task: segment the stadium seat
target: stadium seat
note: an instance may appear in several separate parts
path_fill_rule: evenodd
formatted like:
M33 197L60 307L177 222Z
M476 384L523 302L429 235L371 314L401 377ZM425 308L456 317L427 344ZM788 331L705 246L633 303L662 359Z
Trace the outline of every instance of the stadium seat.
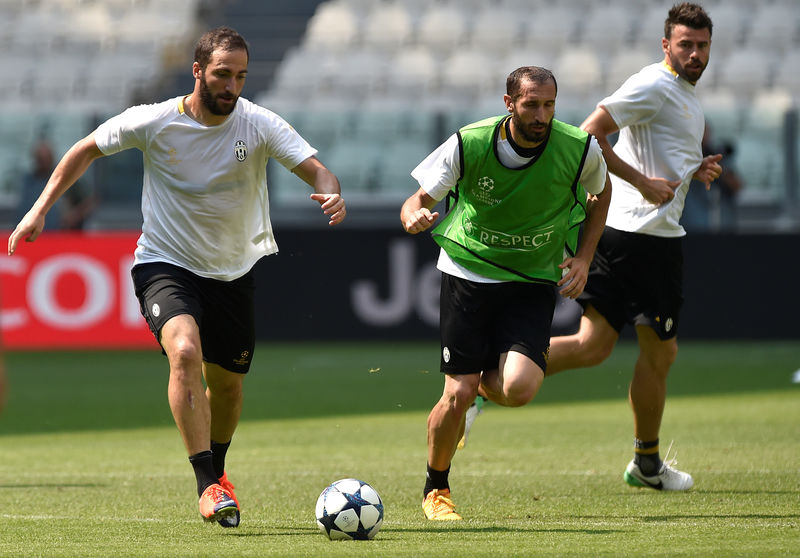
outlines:
M553 54L559 52L568 45L577 43L582 15L582 11L573 8L565 4L544 4L533 10L522 12L521 17L523 24L523 45L525 49L538 55L544 53Z
M62 99L66 102L70 102L79 92L78 88L83 82L90 68L90 64L82 63L74 57L67 54L60 54L54 52L37 60L35 64L29 66L28 72L31 79L30 84L31 88L28 94L40 102L47 102L56 99Z
M405 103L415 102L414 100L425 100L438 88L438 68L434 56L427 47L418 44L415 48L401 49L389 63L391 70L387 73L382 96L389 99L406 101Z
M785 4L777 3L760 6L755 12L750 22L750 28L748 33L747 44L753 47L760 48L771 52L775 55L781 55L793 46L800 30L800 11L798 4Z
M660 4L655 4L643 9L643 14L632 24L632 33L634 37L634 46L636 50L650 55L654 61L664 59L661 40L664 35L664 23L667 16L668 7Z
M456 104L473 103L487 92L496 90L501 79L498 74L498 69L495 61L484 52L479 50L463 49L455 52L442 63L441 80L439 93L440 97ZM501 81L505 81L504 74Z
M698 95L707 121L714 131L714 137L719 141L732 141L741 134L742 120L742 115L745 110L745 104L739 101L734 93L729 90L716 90L700 86L698 90Z
M582 30L580 34L580 44L586 48L592 49L606 59L627 45L634 43L633 24L632 19L639 13L632 9L630 5L602 3L603 5L598 4L587 13L583 19Z
M568 95L562 97L560 93L556 103L556 109L555 118L562 121L575 126L580 126L587 117L593 112L596 107L597 103L601 100L602 96L595 98L588 96L573 97Z
M744 205L755 205L779 203L784 199L786 194L784 149L775 150L775 144L763 142L761 138L744 133L736 139L736 154L737 168L742 178L744 186L739 195L739 204Z
M303 42L304 49L315 51L341 51L350 48L356 40L359 32L357 16L350 6L342 2L329 2L320 4L308 23Z
M554 71L557 55L549 51L533 51L526 48L511 51L507 56L498 62L498 69L502 75L501 76L502 85L505 86L505 77L515 69L525 66L538 66L546 68ZM556 79L560 81L560 76L556 75Z
M717 58L725 56L734 51L746 46L745 37L745 23L751 14L753 10L744 10L733 2L715 4L708 8L707 12L713 22L712 45L712 57ZM665 11L664 18L667 16Z
M800 71L797 70L800 68L800 46L798 46L788 52L782 57L779 60L774 78L773 85L778 88L783 88L791 92L795 99L800 102Z
M441 53L448 53L459 47L466 41L467 31L467 23L463 9L459 9L453 5L447 4L440 5L432 4L428 10L423 13L418 23L417 42Z
M193 5L184 0L167 6L160 6L158 2L151 2L142 7L135 9L128 10L117 22L115 34L119 40L141 40L143 29L147 29L151 40L170 47L176 47L192 37L194 32L193 25L194 19L192 15Z
M35 137L38 132L36 124L29 114L22 112L10 111L4 108L1 116L2 126L0 126L0 146L3 146L1 152L13 157L19 161L25 161L32 145Z
M356 139L341 139L326 152L322 158L326 165L338 178L343 190L351 194L374 192L377 188L377 178L379 170L379 157L384 146L373 142L367 142Z
M488 54L500 58L506 56L513 49L520 48L521 44L522 24L517 12L501 5L484 5L472 18L473 22L468 37L468 41L471 48L485 50Z
M431 146L439 140L435 136L437 112L413 107L406 105L371 104L364 109L357 112L354 116L354 136L363 141L369 141L383 144L401 138L405 142L427 146Z
M559 88L559 96L580 97L587 96L594 99L601 97L604 90L603 75L600 59L595 50L588 47L568 47L563 50L557 58L553 69Z
M288 52L277 68L269 92L275 97L286 99L294 99L298 102L307 102L329 89L332 77L338 69L338 59L329 53L308 51L301 48L294 48Z
M410 173L417 165L435 149L436 145L399 139L388 144L382 152L379 160L378 189L383 197L389 199L394 198L400 203L418 189L419 185Z
M716 74L714 82L716 88L728 89L741 97L749 97L759 90L770 87L775 64L774 59L769 53L761 49L746 47L732 51L726 57L716 58L715 66Z
M267 185L271 204L279 205L283 207L295 205L301 206L308 203L311 190L302 180L276 161L269 161L267 165Z
M299 133L314 147L320 151L321 156L330 152L332 148L342 141L346 141L354 137L355 115L358 111L351 106L344 106L340 103L332 101L328 103L317 102L312 105L313 109L306 108L302 118L293 124Z
M101 3L93 3L81 6L81 8L73 11L70 17L70 25L66 26L66 32L68 36L83 39L87 39L95 41L99 44L106 44L115 36L115 30L111 16L106 6Z
M331 89L328 95L351 103L360 103L373 92L381 88L386 76L391 70L387 62L389 58L384 54L366 49L357 49L343 54L337 67L337 71L331 75Z
M623 49L609 59L605 74L605 92L609 94L617 89L626 80L632 75L639 72L645 66L662 61L664 56L652 55L650 49Z
M413 24L410 14L401 1L391 1L379 4L370 11L365 18L361 39L364 47L368 49L375 49L385 52L394 52L398 49L409 44L413 37Z
M21 13L14 26L11 35L11 49L16 52L37 53L48 52L52 46L57 45L62 41L66 31L64 21L66 16L55 10L48 10L46 6L40 5L34 8L27 9Z
M787 90L774 88L757 91L743 117L742 133L772 144L776 150L780 150L783 142L783 134L787 112L793 108L794 104L792 96Z

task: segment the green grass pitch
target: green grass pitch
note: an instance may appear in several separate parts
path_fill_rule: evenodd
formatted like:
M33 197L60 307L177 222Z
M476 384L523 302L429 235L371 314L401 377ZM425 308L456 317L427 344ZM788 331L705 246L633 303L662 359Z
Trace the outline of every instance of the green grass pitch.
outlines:
M20 352L7 355L10 397L0 425L0 556L94 557L121 556L456 557L567 556L791 556L800 555L800 386L791 381L800 364L798 343L683 343L670 379L670 393L662 430L662 449L674 438L680 467L694 474L695 487L690 493L661 493L625 486L621 475L632 454L631 416L625 396L636 349L623 342L601 367L563 373L547 380L535 401L520 410L489 405L477 422L466 449L457 453L451 475L453 495L464 522L441 524L424 521L420 506L425 467L426 416L442 390L436 343L356 344L263 344L257 348L253 369L246 380L244 417L229 453L228 470L242 505L242 527L228 530L203 523L197 512L193 476L166 402L167 361L157 352ZM316 528L313 508L320 491L333 480L354 476L368 481L379 491L387 508L383 528L374 541L330 542Z

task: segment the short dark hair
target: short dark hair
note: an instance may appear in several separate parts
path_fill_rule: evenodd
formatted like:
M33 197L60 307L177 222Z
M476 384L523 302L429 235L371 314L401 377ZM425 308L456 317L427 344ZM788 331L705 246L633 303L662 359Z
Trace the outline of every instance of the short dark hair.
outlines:
M709 16L701 6L692 3L684 2L679 4L675 4L669 11L664 26L664 37L670 40L672 28L677 25L682 25L694 29L702 29L707 28L711 36L713 25Z
M236 31L229 27L218 27L207 32L201 36L196 45L194 55L194 61L200 65L201 69L205 69L210 60L214 50L221 49L226 51L245 50L249 62L249 51L247 43L243 37Z
M520 97L522 86L522 81L527 79L541 85L552 78L557 94L557 82L555 77L550 70L542 67L534 66L523 66L511 72L508 76L506 82L506 93L513 99Z

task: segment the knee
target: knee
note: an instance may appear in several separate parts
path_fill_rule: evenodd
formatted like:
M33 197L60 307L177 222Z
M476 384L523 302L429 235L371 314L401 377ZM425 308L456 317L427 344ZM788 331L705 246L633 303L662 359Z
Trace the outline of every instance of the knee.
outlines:
M179 340L172 345L167 355L169 360L171 373L180 376L187 375L191 375L194 370L200 371L202 364L202 351L197 344L187 338Z
M241 379L235 378L230 381L220 381L210 380L207 376L207 382L208 390L213 396L232 401L235 401L241 399L243 392Z
M442 397L442 401L451 413L464 414L478 395L477 386L461 384L455 388L445 391Z
M505 389L503 405L510 407L520 407L525 405L531 401L536 395L541 384L541 376L537 379L530 379L522 381L507 382Z
M612 342L605 342L602 340L590 337L580 341L579 351L584 360L584 366L595 366L605 361L612 353L615 344Z
M659 351L649 351L644 356L647 360L650 369L660 372L663 377L667 375L672 365L677 358L678 348L676 343L665 343L659 347Z

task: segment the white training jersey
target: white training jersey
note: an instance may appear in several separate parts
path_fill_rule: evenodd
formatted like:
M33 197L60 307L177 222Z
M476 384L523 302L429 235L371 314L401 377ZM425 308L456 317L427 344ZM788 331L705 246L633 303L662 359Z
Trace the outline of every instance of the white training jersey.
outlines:
M290 170L317 152L289 124L278 115L243 98L239 99L233 112L218 126L204 126L185 114L182 96L156 104L135 106L101 124L93 134L100 151L108 155L133 147L143 151L144 170L142 200L143 228L137 244L134 264L161 262L173 264L203 277L226 281L245 275L262 256L278 252L270 221L266 174L268 158L273 158Z
M701 143L705 125L703 110L696 96L694 85L678 76L665 62L648 65L626 80L618 90L597 104L606 109L620 129L619 138L613 148L618 156L646 176L682 181L671 201L660 205L655 205L647 201L638 189L612 173L612 194L607 221L607 225L618 230L648 234L661 237L678 237L686 234L679 222L692 176L699 168L703 159Z
M410 174L418 182L423 190L435 200L440 201L455 187L461 175L461 160L460 145L457 135L453 134L442 144L422 161ZM596 139L592 137L579 181L587 193L594 195L601 193L605 186L607 167L600 147ZM441 249L437 265L438 270L454 276L476 282L493 283L498 281L475 273L458 264L450 258L446 251ZM504 125L497 136L497 152L500 163L509 168L519 168L530 163L530 158L523 157L516 152L506 137Z

